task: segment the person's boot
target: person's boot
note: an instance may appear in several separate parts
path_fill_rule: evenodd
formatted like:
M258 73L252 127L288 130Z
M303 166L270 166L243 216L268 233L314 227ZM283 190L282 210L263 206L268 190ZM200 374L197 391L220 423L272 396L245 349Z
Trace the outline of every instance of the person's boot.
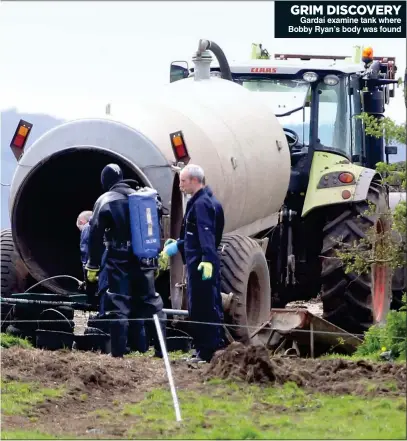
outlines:
M128 322L120 321L121 316L117 314L108 315L111 317L110 324L111 348L111 353L113 357L122 357L126 353L127 343Z
M201 350L197 350L191 357L187 359L188 364L189 363L196 364L201 364L205 363L210 362L211 359L213 354L206 353L206 352Z
M202 358L201 357L199 354L195 354L195 356L192 356L186 360L188 363L195 364L203 364L208 362Z

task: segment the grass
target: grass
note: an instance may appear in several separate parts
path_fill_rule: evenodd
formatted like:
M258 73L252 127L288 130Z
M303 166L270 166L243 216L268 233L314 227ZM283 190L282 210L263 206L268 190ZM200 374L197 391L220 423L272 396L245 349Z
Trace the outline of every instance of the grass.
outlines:
M14 439L27 440L57 439L57 438L51 435L42 433L37 431L1 431L1 439L8 440Z
M98 429L118 424L126 430L122 438L149 439L406 439L406 428L405 424L406 398L376 398L347 395L332 396L318 393L309 393L297 387L295 383L287 383L283 386L265 387L215 379L203 384L193 384L190 389L179 390L178 395L181 409L182 421L177 424L169 387L150 391L140 402L128 404L120 396L108 403L101 400L102 407L82 416L96 422ZM12 381L1 381L2 397L1 408L3 415L24 415L28 426L17 426L18 430L14 431L5 424L6 430L2 432L2 439L56 439L49 425L37 425L42 417L32 412L38 404L50 398L57 399L65 394L64 388L48 389L34 383L23 383ZM392 391L398 390L396 382L389 380L381 385ZM91 438L99 435L80 429L77 436ZM77 398L84 404L93 398L82 392ZM367 394L379 386L363 381ZM177 352L169 354L173 361L189 354ZM146 354L132 353L126 357L152 356L153 350ZM355 360L355 356L345 357L333 354L323 358L342 358Z
M387 361L380 358L376 355L372 355L362 356L354 354L352 355L345 355L336 353L332 353L330 354L326 354L318 358L324 360L342 359L352 361L359 361L361 360L375 362L384 361L382 362L387 362Z
M334 353L330 354L326 354L318 358L324 360L342 359L352 361L359 361L364 360L362 361L379 362L388 363L388 361L380 357L379 354L360 355L356 353L352 355L345 355ZM405 364L407 361L400 359L396 359L391 362L396 363Z
M30 348L33 346L32 345L28 340L10 335L5 333L1 333L0 338L0 346L4 348L9 348L13 346L16 346L26 348Z
M166 390L153 390L141 403L123 406L121 416L129 427L126 437L148 438L221 439L401 439L406 437L405 414L406 408L405 399L366 398L353 396L332 396L317 394L308 395L293 383L287 383L282 387L271 387L265 388L224 382L217 380L208 383L204 391L179 391L179 399L183 421L177 424L175 416L170 392ZM117 417L117 413L112 413L111 417Z
M43 388L33 383L25 383L14 381L1 381L1 411L3 415L24 415L38 404L43 402L48 398L56 398L61 397L64 393L64 389L60 387L56 389Z
M147 394L143 400L138 403L121 405L117 402L114 410L103 408L89 413L88 417L96 417L102 426L119 422L128 429L122 438L146 439L406 439L405 417L406 407L406 398L369 398L354 396L334 396L306 393L294 383L287 383L283 386L264 387L214 379L195 390L182 390L178 392L182 418L181 422L176 422L171 395L167 389L156 389ZM41 389L36 385L25 383L8 382L3 384L2 407L3 414L24 414L33 406L48 397L59 397L64 391L49 389ZM35 421L33 418L33 430L2 431L2 439L57 439L53 435L35 430ZM388 387L394 387L393 383L389 381Z
M176 351L172 351L167 353L170 361L173 361L181 359L185 357L188 357L192 355L193 351L188 352ZM153 357L154 355L154 349L152 348L145 353L136 352L132 352L129 354L125 355L125 359L127 357Z

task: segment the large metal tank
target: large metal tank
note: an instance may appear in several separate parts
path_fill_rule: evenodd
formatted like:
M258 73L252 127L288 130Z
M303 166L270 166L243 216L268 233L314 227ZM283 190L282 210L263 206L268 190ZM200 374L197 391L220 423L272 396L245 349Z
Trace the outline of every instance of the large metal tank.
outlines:
M81 276L79 257L79 233L74 225L80 210L90 209L101 192L99 175L103 166L110 162L117 162L124 168L126 177L134 178L157 189L165 206L172 211L171 234L176 236L182 212L174 204L180 205L182 200L178 193L178 177L172 166L175 160L170 141L170 133L182 130L192 163L197 163L204 168L207 181L223 205L226 219L225 233L232 232L253 235L273 225L288 188L290 172L290 159L289 150L283 130L272 111L253 94L233 82L217 78L203 80L185 79L156 90L154 96L124 105L113 102L110 117L72 121L55 128L33 143L20 160L11 185L10 209L15 244L31 273L38 279L63 274ZM72 281L57 278L46 285L60 293L72 288Z

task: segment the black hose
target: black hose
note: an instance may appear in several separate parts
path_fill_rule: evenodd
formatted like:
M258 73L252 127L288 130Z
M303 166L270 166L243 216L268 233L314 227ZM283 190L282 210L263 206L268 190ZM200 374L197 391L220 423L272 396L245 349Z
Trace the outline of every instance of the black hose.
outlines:
M221 75L222 78L231 81L233 81L229 64L225 55L223 51L215 42L207 40L202 40L207 42L206 47L204 50L211 50L217 59L220 67Z
M131 187L136 190L138 190L140 186L140 182L136 180L132 179L124 179L120 182L123 182L127 184Z

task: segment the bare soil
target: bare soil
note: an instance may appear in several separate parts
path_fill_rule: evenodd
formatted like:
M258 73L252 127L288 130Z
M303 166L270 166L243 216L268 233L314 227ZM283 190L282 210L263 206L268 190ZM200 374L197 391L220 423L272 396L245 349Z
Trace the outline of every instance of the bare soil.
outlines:
M62 351L53 352L33 349L12 348L2 350L1 375L3 381L35 382L43 387L65 386L66 393L62 398L50 399L35 407L27 417L2 415L2 430L36 430L56 435L71 434L87 436L98 436L95 430L102 430L103 438L120 437L125 434L126 429L120 421L109 418L105 420L92 411L119 412L126 403L136 403L145 398L147 392L157 388L169 388L163 360L146 356L118 359L90 352ZM365 396L403 396L406 392L406 366L392 363L353 362L342 360L323 360L276 358L270 359L267 350L262 347L252 346L246 347L239 343L233 343L227 349L216 354L210 365L191 366L182 360L171 361L175 384L178 389L194 390L203 393L210 390L211 384L205 384L207 380L214 377L270 385L293 381L311 393L319 392L333 394L355 394Z

